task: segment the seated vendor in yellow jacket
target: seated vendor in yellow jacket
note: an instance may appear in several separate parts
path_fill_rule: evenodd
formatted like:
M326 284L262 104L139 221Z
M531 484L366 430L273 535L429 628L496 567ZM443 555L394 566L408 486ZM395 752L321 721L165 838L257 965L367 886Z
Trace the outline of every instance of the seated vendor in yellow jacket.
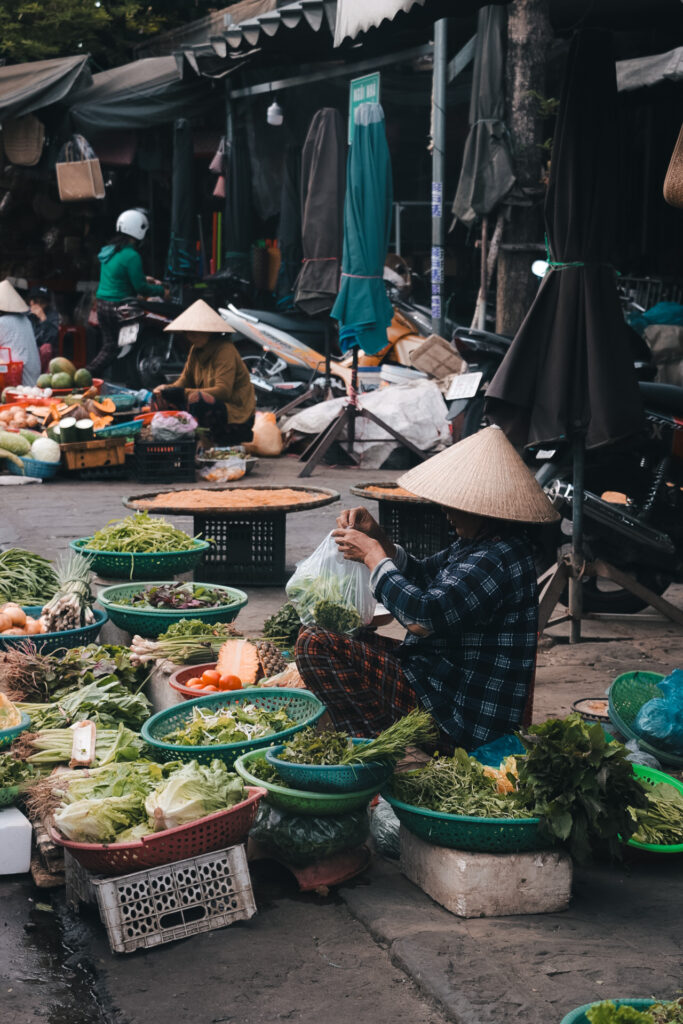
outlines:
M161 385L154 390L157 408L181 408L186 410L203 426L210 430L214 445L240 444L251 440L255 413L255 394L248 371L235 346L226 336L234 330L202 300L198 300L167 327L165 331L185 334L191 346L190 353L179 378L172 385Z

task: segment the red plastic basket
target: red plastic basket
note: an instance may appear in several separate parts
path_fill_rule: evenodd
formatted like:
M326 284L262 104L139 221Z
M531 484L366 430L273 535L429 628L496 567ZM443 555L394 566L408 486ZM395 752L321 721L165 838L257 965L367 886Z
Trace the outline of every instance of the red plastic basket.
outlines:
M264 788L248 786L248 798L229 809L215 813L192 823L163 831L134 842L113 845L75 842L64 838L52 825L49 830L52 840L68 849L83 867L100 875L118 875L141 869L155 867L203 854L244 842L253 823L259 802L267 793Z
M184 685L186 681L194 677L201 677L202 673L207 670L215 670L217 662L190 666L176 670L170 677L168 681L171 688L182 695L186 699L190 699L208 695L204 690L190 688Z
M0 386L2 388L21 385L24 365L23 361L12 361L12 353L10 348L6 346L0 346Z

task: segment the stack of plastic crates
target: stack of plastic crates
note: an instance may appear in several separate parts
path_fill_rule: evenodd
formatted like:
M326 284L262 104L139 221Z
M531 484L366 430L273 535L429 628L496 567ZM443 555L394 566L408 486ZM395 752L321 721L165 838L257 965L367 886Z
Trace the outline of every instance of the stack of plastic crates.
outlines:
M196 477L195 464L196 445L194 438L171 441L149 440L136 436L134 451L134 476L139 481L160 483L187 482L194 482Z

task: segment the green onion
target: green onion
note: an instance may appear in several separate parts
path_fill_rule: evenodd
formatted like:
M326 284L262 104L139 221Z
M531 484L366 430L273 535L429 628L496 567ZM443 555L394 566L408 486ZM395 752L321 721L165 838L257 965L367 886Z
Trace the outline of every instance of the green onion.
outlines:
M146 511L137 513L121 520L113 520L91 537L85 546L89 549L110 552L139 554L184 551L196 548L196 539L184 532L173 527L161 517L151 517Z

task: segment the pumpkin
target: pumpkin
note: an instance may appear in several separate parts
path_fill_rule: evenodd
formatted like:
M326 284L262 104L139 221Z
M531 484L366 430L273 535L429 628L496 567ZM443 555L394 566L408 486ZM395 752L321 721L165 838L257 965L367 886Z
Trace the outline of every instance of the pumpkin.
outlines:
M243 686L254 685L261 674L261 664L258 650L255 645L246 639L229 639L220 647L216 669L220 676L237 676L242 682Z

